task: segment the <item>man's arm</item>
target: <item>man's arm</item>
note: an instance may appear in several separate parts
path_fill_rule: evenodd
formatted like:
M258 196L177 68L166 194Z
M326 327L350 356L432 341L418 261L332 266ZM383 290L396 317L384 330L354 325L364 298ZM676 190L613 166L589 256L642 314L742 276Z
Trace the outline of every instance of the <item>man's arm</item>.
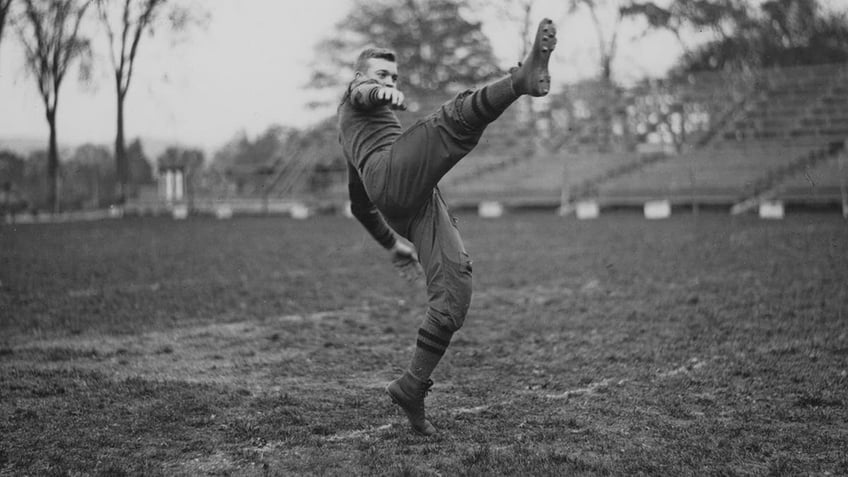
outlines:
M406 109L403 93L396 89L382 86L374 80L369 80L364 82L351 86L350 99L351 103L355 108L365 110L373 109L379 106L387 105L395 109Z
M351 205L351 211L354 216L366 229L377 242L387 249L391 249L395 245L396 241L394 234L368 196L357 170L348 162L348 188Z

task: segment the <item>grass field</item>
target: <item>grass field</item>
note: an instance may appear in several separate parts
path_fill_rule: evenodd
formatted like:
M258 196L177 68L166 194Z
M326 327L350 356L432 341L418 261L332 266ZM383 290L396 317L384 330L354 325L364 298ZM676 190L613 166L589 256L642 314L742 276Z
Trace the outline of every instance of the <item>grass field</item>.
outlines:
M633 213L608 214L593 222L529 213L491 221L461 214L460 226L474 260L475 294L469 317L433 377L436 384L428 399L428 412L440 433L432 439L413 435L382 389L407 364L425 304L422 286L399 281L385 254L353 220L321 216L304 222L275 218L237 218L229 221L144 219L0 228L0 475L197 475L848 475L848 224L837 214L795 214L780 222L707 213L650 222Z

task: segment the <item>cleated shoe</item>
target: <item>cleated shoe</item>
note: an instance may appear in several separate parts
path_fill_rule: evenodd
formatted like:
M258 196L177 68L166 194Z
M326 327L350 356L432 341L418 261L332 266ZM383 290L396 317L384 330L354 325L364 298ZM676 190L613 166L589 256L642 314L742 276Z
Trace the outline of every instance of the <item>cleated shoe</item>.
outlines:
M400 406L405 413L413 429L418 433L427 436L435 434L437 429L425 418L424 398L433 383L431 379L423 383L407 371L403 375L403 376L393 381L386 387L386 391L389 395L394 403Z
M550 75L548 69L548 65L551 54L557 44L556 33L556 28L550 19L543 19L539 24L533 45L526 59L516 68L509 69L513 79L513 86L516 93L521 94L527 94L538 97L546 95L550 89Z

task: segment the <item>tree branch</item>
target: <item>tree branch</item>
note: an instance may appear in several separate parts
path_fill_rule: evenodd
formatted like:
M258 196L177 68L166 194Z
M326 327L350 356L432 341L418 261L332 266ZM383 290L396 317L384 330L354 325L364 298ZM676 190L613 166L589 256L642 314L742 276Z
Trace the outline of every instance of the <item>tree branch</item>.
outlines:
M145 9L140 16L138 22L137 22L133 40L130 50L128 68L123 89L123 94L125 94L129 87L133 73L134 61L135 60L142 32L148 27L151 22L155 9L165 1L163 0L148 0Z
M107 8L104 4L105 0L97 0L97 6L100 20L106 31L109 42L110 60L114 69L117 70L118 66L115 50L115 34L110 21L109 21Z

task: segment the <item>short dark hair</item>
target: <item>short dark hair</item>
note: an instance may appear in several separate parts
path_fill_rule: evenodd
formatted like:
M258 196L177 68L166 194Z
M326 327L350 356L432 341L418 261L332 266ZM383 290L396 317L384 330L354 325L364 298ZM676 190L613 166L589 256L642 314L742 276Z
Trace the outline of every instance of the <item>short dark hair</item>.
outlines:
M396 62L396 55L393 50L385 48L367 48L362 51L356 61L354 68L355 71L364 72L367 68L367 60L374 58L387 60L392 62Z

